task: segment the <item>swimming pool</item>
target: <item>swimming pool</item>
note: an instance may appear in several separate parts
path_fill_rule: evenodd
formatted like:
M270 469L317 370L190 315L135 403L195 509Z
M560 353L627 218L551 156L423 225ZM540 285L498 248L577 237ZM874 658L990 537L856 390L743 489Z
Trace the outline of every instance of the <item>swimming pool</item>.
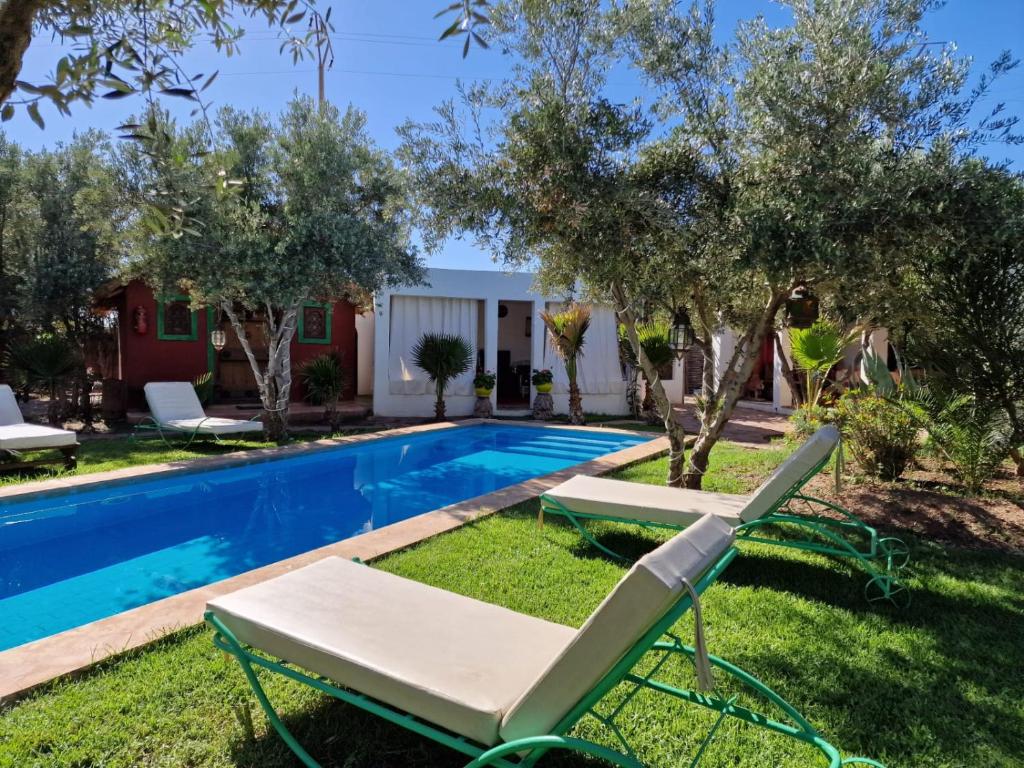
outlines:
M167 597L451 504L566 468L645 441L625 433L496 425L476 425L396 437L387 437L291 457L128 482L116 482L0 503L0 651Z

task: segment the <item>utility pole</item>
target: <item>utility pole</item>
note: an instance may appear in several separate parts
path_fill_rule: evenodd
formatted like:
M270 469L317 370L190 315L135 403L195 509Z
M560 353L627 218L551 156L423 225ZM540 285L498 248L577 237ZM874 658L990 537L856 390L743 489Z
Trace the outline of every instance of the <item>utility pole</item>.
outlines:
M316 10L310 19L310 25L316 48L318 79L318 106L322 110L325 103L325 71L333 67L334 59L334 53L330 33L334 30L329 20L333 9L329 7L323 16Z

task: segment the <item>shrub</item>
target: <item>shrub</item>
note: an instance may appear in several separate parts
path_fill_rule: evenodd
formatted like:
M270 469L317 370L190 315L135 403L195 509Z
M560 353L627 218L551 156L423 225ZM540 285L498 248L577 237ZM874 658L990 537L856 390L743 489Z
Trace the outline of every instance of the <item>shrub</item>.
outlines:
M818 429L827 424L833 423L836 419L835 410L819 406L804 406L796 410L790 418L790 422L793 426L792 435L798 442L802 442L813 435Z
M841 397L836 410L836 417L855 461L867 474L886 480L896 480L902 475L919 450L918 434L919 430L918 421L899 404L874 394L863 392L850 392Z
M346 373L339 355L335 353L325 353L309 360L300 369L299 376L304 388L305 397L311 404L324 406L325 410L324 416L332 428L337 428L337 403L343 393L347 379Z
M925 414L930 446L951 464L953 473L963 484L968 493L978 493L986 482L994 475L1004 460L1011 454L1013 429L1005 413L996 407L981 406L972 396L959 396L942 401L926 400L920 410Z
M473 382L474 388L482 389L493 390L496 384L496 373L489 371L485 371L476 374Z

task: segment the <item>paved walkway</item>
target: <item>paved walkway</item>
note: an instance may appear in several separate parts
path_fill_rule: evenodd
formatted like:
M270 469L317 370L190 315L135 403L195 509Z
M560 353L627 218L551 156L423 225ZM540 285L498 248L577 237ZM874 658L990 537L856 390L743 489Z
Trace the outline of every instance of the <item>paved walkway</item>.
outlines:
M736 408L732 416L723 431L723 439L742 444L757 447L766 447L771 441L782 437L792 429L788 414L779 414L741 406ZM687 405L675 408L677 418L683 425L689 435L696 435L699 430L699 422L692 406Z

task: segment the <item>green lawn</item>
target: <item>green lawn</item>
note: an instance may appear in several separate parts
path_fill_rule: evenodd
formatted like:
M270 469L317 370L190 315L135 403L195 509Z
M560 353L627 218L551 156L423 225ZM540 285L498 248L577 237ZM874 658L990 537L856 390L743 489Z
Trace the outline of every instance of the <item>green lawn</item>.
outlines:
M868 605L860 598L865 576L854 567L812 555L747 545L704 601L711 651L742 665L791 700L844 754L863 754L882 760L891 768L989 768L1024 765L1024 557L952 549L916 542L909 583L914 592L913 606L903 613ZM269 768L298 765L274 733L269 731L237 668L212 648L209 631L198 627L111 661L77 680L55 683L0 716L0 766L124 767L133 766L247 766ZM373 566L553 620L578 626L622 575L622 568L590 551L572 530L552 520L541 532L534 526L535 503L528 503L383 559ZM466 761L451 752L287 681L268 679L267 690L288 724L324 765L341 767L454 768ZM648 766L685 767L711 719L707 713L640 694L620 719ZM722 729L702 765L802 768L815 765L802 750L760 729L730 725ZM706 488L737 492L750 488L787 453L785 448L755 451L727 444L716 449ZM600 533L639 553L655 542L610 525ZM624 470L621 476L638 481L660 481L666 468L662 460ZM598 765L575 757L555 756L541 765L561 766ZM684 683L693 678L682 666L666 675ZM578 729L588 738L600 738L599 730L589 724ZM692 624L685 619L678 630L684 638L692 637ZM250 712L255 732L248 736L243 712Z

